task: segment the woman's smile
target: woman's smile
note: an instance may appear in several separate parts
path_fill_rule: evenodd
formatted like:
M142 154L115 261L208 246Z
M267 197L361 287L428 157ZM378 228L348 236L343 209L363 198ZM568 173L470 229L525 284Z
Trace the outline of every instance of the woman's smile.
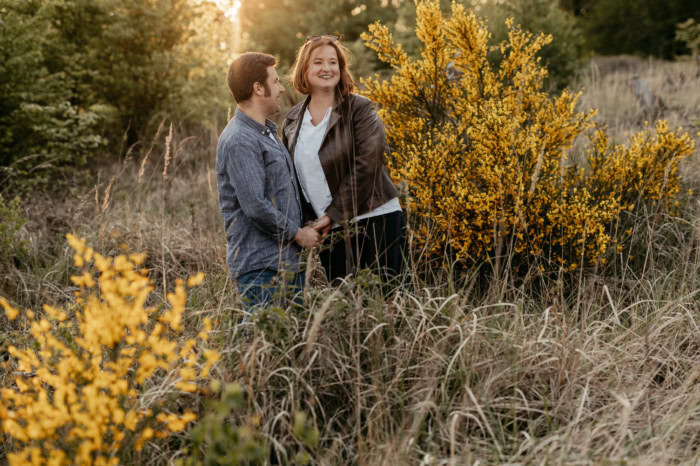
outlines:
M315 49L312 53L309 62L308 74L309 84L312 89L316 88L318 90L330 88L334 88L338 83L340 79L340 73L337 53L334 47L330 46L325 46Z

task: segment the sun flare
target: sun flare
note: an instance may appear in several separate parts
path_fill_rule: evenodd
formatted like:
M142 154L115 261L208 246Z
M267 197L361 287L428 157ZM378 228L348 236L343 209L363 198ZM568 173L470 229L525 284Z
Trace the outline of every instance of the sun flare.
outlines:
M232 21L236 19L238 12L241 6L241 2L238 0L214 0L218 8L222 10L227 18Z

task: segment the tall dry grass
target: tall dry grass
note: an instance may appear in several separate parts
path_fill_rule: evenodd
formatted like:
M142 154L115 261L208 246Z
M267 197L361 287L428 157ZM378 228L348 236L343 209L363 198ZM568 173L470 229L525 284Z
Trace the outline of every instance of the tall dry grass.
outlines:
M700 125L700 67L697 61L688 56L673 62L667 62L654 59L645 59L629 56L619 57L601 57L590 60L587 66L580 71L571 87L584 91L579 103L581 110L597 109L596 121L609 126L611 139L620 143L626 140L626 135L642 130L647 120L651 125L654 119L665 119L671 128L684 128L694 137L697 144ZM636 96L634 80L635 76L639 77L654 97L660 98L660 102L648 107ZM699 182L698 170L694 169L697 164L697 153L686 163L683 172L684 178L693 184Z
M249 412L265 420L261 428L272 439L283 464L292 459L296 439L290 434L294 411L310 412L321 433L321 447L314 454L319 464L383 464L564 463L619 462L630 460L649 464L692 463L700 459L698 449L700 420L699 363L697 292L677 295L677 278L657 277L621 287L595 278L583 280L584 291L576 296L556 293L557 282L546 293L534 294L522 289L507 289L501 298L469 299L460 292L446 296L442 287L398 292L387 304L358 280L341 288L340 294L318 293L307 314L291 315L277 323L276 331L258 332L252 341L230 340L227 355L231 372L248 389ZM320 332L312 333L315 313L328 305Z
M697 197L686 197L677 217L662 218L652 212L637 214L634 246L625 252L604 272L555 277L539 276L517 282L504 272L494 277L488 265L459 281L443 271L410 275L391 297L385 298L375 278L363 274L334 289L326 285L317 270L304 307L263 310L256 322L241 325L242 307L225 264L225 246L214 171L217 130L194 137L180 133L175 125L167 150L163 130L139 174L150 141L141 155L119 165L102 167L93 189L78 189L66 199L36 199L24 205L30 220L24 231L31 259L13 267L10 276L2 279L3 293L19 306L39 310L42 303L69 303L74 299L69 277L74 271L63 235L71 231L111 255L125 249L148 252L148 266L157 288L150 300L165 303L164 284L203 270L207 275L204 285L190 292L185 334L196 332L205 316L216 322L211 341L223 356L210 377L226 382L238 382L245 390L245 402L228 420L253 427L269 447L268 463L290 464L304 451L318 464L699 464L700 454L700 221ZM628 83L630 71L615 66L605 73L597 62L598 71L582 75L583 105L599 108L599 117L620 137L644 124ZM673 85L693 70L683 63L635 62L635 70L667 104L661 115L673 126L697 126L698 76ZM183 457L189 433L149 443L143 453L125 457L130 464L170 464ZM3 314L0 318L1 345L27 343L27 330L10 324ZM318 444L310 444L299 437L295 415L305 413L310 428L318 429ZM696 154L683 168L691 187L699 189ZM202 411L207 391L186 406ZM0 369L0 384L6 384L13 365ZM154 386L148 391L150 398L168 395ZM166 152L170 156L166 179L163 175Z

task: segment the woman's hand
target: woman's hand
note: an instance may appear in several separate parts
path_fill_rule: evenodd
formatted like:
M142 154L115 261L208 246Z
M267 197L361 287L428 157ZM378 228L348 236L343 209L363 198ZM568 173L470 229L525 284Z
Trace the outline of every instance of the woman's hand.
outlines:
M324 237L329 231L331 227L332 222L330 218L326 214L315 221L311 226L314 229L319 233L321 237Z

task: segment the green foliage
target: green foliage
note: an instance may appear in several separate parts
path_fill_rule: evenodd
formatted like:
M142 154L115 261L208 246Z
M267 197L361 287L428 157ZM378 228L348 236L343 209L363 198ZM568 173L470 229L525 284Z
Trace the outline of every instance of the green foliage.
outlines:
M217 100L225 95L226 87L220 75L226 64L219 46L224 37L230 33L231 24L212 2L195 3L188 0L155 0L146 2L139 0L42 0L47 16L54 21L59 43L52 51L50 64L71 77L80 102L84 107L98 102L112 106L117 112L115 132L119 134L128 126L132 133L132 138L141 137L166 117L182 121L205 119L217 105ZM198 105L192 106L193 90L203 91L206 86L209 92L201 92L200 96L208 96L206 112ZM210 79L215 73L219 79L216 85ZM192 85L203 80L204 86ZM212 69L212 63L216 63L216 70Z
M543 65L547 67L549 74L545 82L545 87L560 90L568 85L574 74L577 70L583 47L583 37L574 16L561 8L556 0L507 0L497 3L488 3L476 13L488 18L494 44L498 44L507 39L508 29L505 25L505 20L511 16L522 29L535 33L541 32L553 35L553 41L542 48L537 55L543 60ZM503 59L502 54L488 57L497 64Z
M561 8L568 12L573 14L576 16L580 16L586 13L595 2L597 0L559 0L559 4Z
M690 18L700 18L700 4L695 0L669 0L661 2L657 0L595 0L583 18L583 22L587 41L594 51L604 54L627 54L638 53L666 58L671 58L684 52L684 45L674 37L676 25Z
M57 32L50 21L45 17L38 1L18 2L0 0L0 9L3 13L0 28L0 190L22 187L26 189L45 185L58 175L67 175L70 167L82 166L90 155L105 142L96 132L101 119L99 111L75 105L76 95L70 78L65 72L52 70L48 58L51 48L55 47Z
M157 126L162 118L186 119L187 106L189 102L180 100L186 92L190 71L198 65L196 51L190 49L188 55L181 50L192 34L191 26L200 12L187 0L158 0L151 2L136 0L103 0L103 26L101 34L92 39L91 49L95 50L94 67L97 73L92 82L96 93L119 110L122 128L130 124L136 136L143 136L149 126ZM191 115L198 119L204 115Z
M307 450L314 450L318 448L320 435L318 429L308 420L306 415L302 412L297 412L294 417L293 431L296 438L304 447L301 451L298 452L295 458L295 464L305 465L312 463L312 457Z
M695 57L700 51L700 23L696 22L692 17L690 19L678 24L676 28L676 39L684 43L689 50Z
M25 249L26 247L25 242L20 239L20 231L27 222L26 218L20 204L20 198L16 197L12 200L7 202L0 193L0 271L8 261L15 257L21 257L26 253Z
M296 51L308 35L331 34L338 35L346 46L350 47L355 54L360 56L358 62L364 68L356 71L358 75L369 74L378 63L371 54L365 54L359 39L360 34L366 30L368 24L376 20L392 23L396 20L396 2L377 0L358 2L354 0L294 0L285 0L278 2L244 1L239 13L247 49L258 50L275 55L278 59L281 68L286 69L293 63Z
M263 464L267 456L268 449L251 426L235 426L231 424L230 417L243 405L243 392L239 384L226 384L218 400L209 400L207 404L207 412L204 416L191 431L191 451L189 457L180 463L184 466L205 465L222 465ZM215 379L212 383L212 390L218 393L221 389L221 383Z
M225 81L222 77L230 54L231 25L214 3L185 0L31 0L24 2L1 0L0 43L0 164L0 189L34 189L44 186L59 173L68 178L109 140L115 145L126 131L129 143L144 139L165 119L174 120L182 126L201 127L224 118L228 101Z
M556 39L536 54L548 68L549 74L545 83L545 88L560 90L568 84L577 70L584 43L583 37L575 17L569 10L562 8L557 0L504 0L496 2L483 2L479 0L458 0L456 4L462 4L473 11L479 16L488 20L492 37L492 45L507 39L508 29L505 25L505 20L510 17L525 30L535 33L551 34ZM421 52L422 44L414 32L416 24L416 9L414 2L402 2L397 10L395 23L384 23L389 29L397 43L401 44L409 57L418 58ZM497 66L503 58L497 49L489 53L489 60ZM452 2L445 0L440 0L440 7L444 14L450 10ZM384 66L380 63L376 68Z

